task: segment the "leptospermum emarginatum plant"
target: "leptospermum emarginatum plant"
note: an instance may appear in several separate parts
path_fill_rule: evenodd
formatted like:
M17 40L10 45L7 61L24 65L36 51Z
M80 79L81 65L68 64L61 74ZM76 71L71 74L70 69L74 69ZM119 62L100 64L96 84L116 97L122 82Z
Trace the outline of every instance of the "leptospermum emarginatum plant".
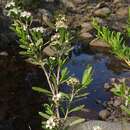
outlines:
M19 39L19 41L18 39L19 45L22 50L20 54L30 59L31 63L35 64L41 67L43 70L45 74L48 83L49 89L46 89L42 87L33 87L33 91L34 90L47 95L48 97L48 104L44 104L45 110L45 111L39 113L43 118L42 127L47 130L62 130L68 128L68 127L84 121L85 120L81 118L77 119L65 126L67 120L70 114L73 112L79 111L84 108L84 105L80 105L72 108L72 104L74 100L75 101L87 96L86 92L81 90L86 89L92 81L92 66L88 65L84 72L82 79L82 81L79 81L75 76L71 76L68 69L65 65L68 61L68 57L73 48L71 44L72 38L71 34L68 27L66 23L67 21L64 15L59 15L56 19L54 25L55 25L55 29L53 29L54 34L49 36L51 37L47 41L46 38L46 29L43 27L32 27L33 15L32 17L31 13L23 10L20 7L16 6L15 2L12 1L6 5L6 9L8 10L8 17L9 15L12 21L11 29L16 33ZM43 51L48 45L55 53L53 54L55 55L48 56L44 56ZM69 89L69 92L64 92L62 88L66 84ZM68 105L66 106L68 107L64 108L64 104Z

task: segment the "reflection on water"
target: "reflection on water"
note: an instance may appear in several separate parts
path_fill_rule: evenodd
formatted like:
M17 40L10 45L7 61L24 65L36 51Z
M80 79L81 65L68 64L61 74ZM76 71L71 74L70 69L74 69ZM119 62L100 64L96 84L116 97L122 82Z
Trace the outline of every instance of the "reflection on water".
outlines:
M89 108L98 111L103 108L102 107L102 106L96 103L96 100L106 101L110 97L110 93L104 91L104 83L109 81L110 78L119 77L126 77L130 76L130 72L126 72L124 68L122 66L120 62L114 58L108 57L110 56L105 56L102 54L98 54L92 55L94 54L89 54L82 52L78 53L73 53L72 57L70 61L67 65L71 73L80 79L83 77L81 77L82 75L84 70L88 64L91 64L93 67L93 81L86 91L90 93L88 97L79 102L84 104Z

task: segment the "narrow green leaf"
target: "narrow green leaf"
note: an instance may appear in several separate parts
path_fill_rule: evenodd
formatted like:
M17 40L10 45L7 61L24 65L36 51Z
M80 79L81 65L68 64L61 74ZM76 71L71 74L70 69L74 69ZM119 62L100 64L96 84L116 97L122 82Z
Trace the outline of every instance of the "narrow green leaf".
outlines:
M88 65L83 74L82 81L82 83L83 87L87 87L92 81L92 66L90 65Z
M122 105L121 107L123 111L124 110L129 116L130 114L130 109L129 109L126 107Z
M39 115L46 119L49 119L50 116L45 113L41 112L39 112Z
M68 126L73 126L84 122L86 120L84 118L80 118L76 120L69 124L71 125Z
M32 87L33 90L41 93L44 93L51 96L53 94L51 92L45 89L38 87Z
M83 109L85 105L81 105L79 106L74 108L69 111L69 113L70 113L82 110Z

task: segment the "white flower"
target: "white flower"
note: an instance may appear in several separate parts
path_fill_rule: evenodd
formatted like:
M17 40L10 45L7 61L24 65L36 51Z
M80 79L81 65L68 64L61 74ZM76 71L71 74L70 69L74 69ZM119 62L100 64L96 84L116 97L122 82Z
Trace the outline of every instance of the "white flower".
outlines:
M59 15L59 16L56 20L56 21L55 25L57 29L60 28L68 28L67 24L66 23L67 21L65 15Z
M12 2L7 3L5 7L6 8L10 8L15 6L15 2L11 1Z
M7 16L11 16L13 14L18 15L19 11L17 8L12 8L14 9L10 9L7 15Z
M93 130L101 130L103 129L99 126L93 126Z
M61 93L57 93L59 94L53 95L52 99L54 102L58 102L61 98L62 94Z
M53 57L50 57L51 60L55 60L57 58Z
M31 13L26 11L21 12L21 15L20 16L24 18L28 18L27 19L31 17Z
M41 32L42 33L46 30L42 27L36 27L31 29L36 32Z
M51 41L54 41L59 39L60 37L59 33L54 34L56 35L51 36Z
M58 20L60 21L57 21L55 25L56 25L56 28L68 28L68 26L66 24L63 20Z
M46 123L46 128L52 129L55 128L56 124L55 121L56 117L53 116L49 118Z

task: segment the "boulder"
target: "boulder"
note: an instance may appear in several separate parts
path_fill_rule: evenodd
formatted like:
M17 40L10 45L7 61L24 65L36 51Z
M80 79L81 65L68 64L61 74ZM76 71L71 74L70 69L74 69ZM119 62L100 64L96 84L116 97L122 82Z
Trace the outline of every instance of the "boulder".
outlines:
M100 52L108 52L110 47L109 46L107 43L100 39L97 38L93 40L88 44L90 45L90 49L93 51Z
M69 128L69 130L130 130L130 124L129 123L121 122L109 122L101 121L91 120L93 121L88 121L84 123L78 125L72 126L74 127Z

